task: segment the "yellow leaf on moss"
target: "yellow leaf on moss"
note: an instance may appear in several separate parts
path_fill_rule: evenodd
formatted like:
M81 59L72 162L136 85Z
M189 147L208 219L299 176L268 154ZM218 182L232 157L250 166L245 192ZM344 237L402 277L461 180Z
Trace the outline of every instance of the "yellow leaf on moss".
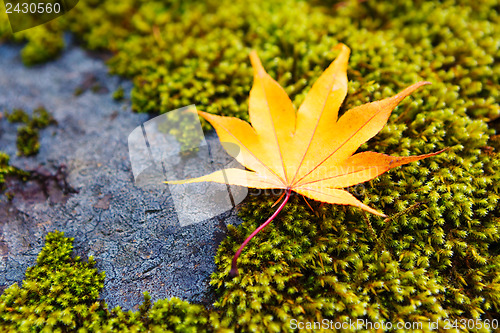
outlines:
M312 199L333 204L352 205L380 216L384 215L361 202L342 188L368 181L393 168L438 154L442 151L429 154L405 157L391 156L373 152L354 153L362 144L377 134L386 123L392 111L403 99L428 82L422 81L414 84L392 97L355 107L338 118L338 111L347 93L347 67L350 50L346 45L339 44L340 53L315 83L297 112L294 108L292 102L282 87L266 73L255 50L249 55L254 69L254 83L250 93L249 106L250 124L237 118L219 116L199 111L198 114L210 122L215 129L221 142L235 144L240 150L238 155L233 157L249 170L231 169L220 170L205 176L186 180L166 182L170 184L178 184L208 181L264 189L278 188L296 192Z

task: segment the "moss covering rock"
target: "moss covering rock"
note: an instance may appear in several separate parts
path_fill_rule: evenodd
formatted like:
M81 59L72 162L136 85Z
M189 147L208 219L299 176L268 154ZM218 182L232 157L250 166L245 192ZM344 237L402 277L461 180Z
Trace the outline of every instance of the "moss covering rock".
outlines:
M47 235L45 246L38 256L36 265L27 270L25 279L21 287L15 284L5 290L0 299L0 328L2 332L66 332L70 331L89 332L200 332L208 321L208 316L202 306L192 305L175 298L156 302L152 307L148 293L138 312L124 312L119 307L109 310L104 302L98 300L99 292L103 285L105 273L97 271L94 267L95 261L90 257L87 262L78 257L72 257L73 239L65 237L63 233L56 231Z
M9 165L10 156L3 152L0 152L0 185L4 183L5 181L5 176L6 176L15 172L15 168Z
M10 176L14 176L19 177L24 180L25 178L26 180L29 175L29 173L23 170L21 170L17 168L10 165L10 156L4 152L0 151L0 191L4 190L3 185L5 183L6 177Z
M104 273L98 274L93 267L94 263L91 257L88 262L84 262L79 258L72 258L72 239L64 238L62 233L47 234L46 245L37 257L37 265L27 270L25 279L21 288L16 284L6 289L1 297L0 308L0 324L3 328L2 331L17 332L43 331L47 332L82 327L85 323L88 327L92 322L92 317L99 318L102 311L102 305L97 299L99 292L103 285Z
M359 319L390 322L420 322L471 319L487 320L500 319L500 234L498 138L493 124L500 114L500 6L497 1L399 1L393 2L359 1L255 1L245 4L233 1L214 2L138 1L129 0L118 3L111 1L82 1L68 14L38 29L36 34L24 34L13 38L28 40L22 55L27 64L38 62L44 55L60 52L59 42L44 43L49 50L41 55L29 50L39 47L44 39L62 40L62 29L73 31L87 48L112 51L114 55L109 62L111 72L131 78L135 85L131 97L134 109L141 112L162 113L193 103L205 111L247 119L247 96L253 81L247 56L251 48L257 49L264 65L298 105L314 81L337 54L331 49L340 41L352 48L349 66L349 93L341 112L353 106L390 96L410 84L423 79L433 83L403 102L393 113L387 126L361 149L402 156L428 153L447 148L443 154L389 172L354 190L364 203L387 214L388 219L367 215L354 208L319 204L295 197L266 231L259 234L245 249L240 259L241 276L233 279L228 277L231 257L245 237L272 213L271 205L278 197L256 195L247 200L240 211L245 222L238 228L230 228L230 236L221 244L216 259L218 269L211 280L220 297L211 311L175 300L157 302L157 325L173 322L193 322L192 329L252 331L288 331L291 319L310 321ZM146 329L151 321L144 319L144 313L106 312L102 320L114 320L116 327ZM193 312L199 321L181 319ZM7 31L5 19L0 19L0 31Z
M32 116L29 116L23 109L15 109L10 113L7 114L7 120L11 123L21 123L25 125L18 127L17 139L16 142L19 154L22 155L29 156L37 154L40 148L39 137L39 130L45 128L51 124L55 123L54 119L44 107L40 106L34 110Z

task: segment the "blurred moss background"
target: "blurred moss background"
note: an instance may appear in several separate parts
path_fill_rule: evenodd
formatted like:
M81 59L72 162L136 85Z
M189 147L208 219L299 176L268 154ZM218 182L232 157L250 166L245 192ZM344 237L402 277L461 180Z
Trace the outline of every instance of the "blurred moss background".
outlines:
M211 310L177 300L156 302L152 311L147 296L141 312L108 311L104 303L82 303L85 310L74 311L75 303L68 302L47 306L43 305L48 291L30 282L45 283L50 276L38 279L27 275L29 284L5 290L0 303L0 325L14 332L28 326L36 331L85 327L82 331L94 331L87 323L99 317L101 326L123 330L220 331L290 331L290 320L308 321L360 319L390 322L420 322L469 319L500 320L500 236L498 130L500 110L500 4L495 0L406 1L338 1L258 0L250 2L222 1L112 1L82 0L70 13L41 26L12 35L5 13L0 15L1 40L26 43L20 55L27 66L55 59L64 47L63 32L71 31L83 47L113 54L108 63L110 72L129 78L135 83L130 97L134 111L158 114L194 103L203 111L247 119L247 101L253 78L247 54L256 48L266 69L288 92L297 107L317 77L337 55L333 47L341 41L353 49L348 69L349 93L341 111L363 103L390 96L420 79L433 82L401 103L393 113L386 128L361 148L394 155L424 154L450 147L444 154L390 171L356 190L359 199L390 216L385 220L349 207L318 204L295 197L269 228L255 237L240 257L240 277L228 278L231 257L245 237L272 213L271 204L279 198L257 193L246 200L239 213L245 222L238 228L229 228L229 236L220 246L216 261L218 268L211 281L219 298ZM50 252L68 244L64 236L49 236ZM50 319L52 311L65 311L74 323ZM7 157L1 157L0 174L8 173ZM496 330L476 327L467 331L492 332ZM95 289L102 287L102 282L87 281ZM59 290L70 290L64 279ZM38 266L48 267L50 263L38 262Z

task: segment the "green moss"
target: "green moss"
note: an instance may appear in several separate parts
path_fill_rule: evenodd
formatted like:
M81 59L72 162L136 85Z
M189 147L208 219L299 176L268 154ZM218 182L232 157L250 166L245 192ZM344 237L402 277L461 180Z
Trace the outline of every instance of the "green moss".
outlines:
M220 298L216 306L238 331L289 331L291 319L308 322L327 319L335 322L360 319L371 321L407 322L470 318L493 319L499 311L500 286L498 276L499 253L490 249L499 239L497 199L499 195L489 193L498 181L498 160L487 166L486 179L477 175L464 174L464 183L444 184L438 180L444 173L434 176L430 172L426 172L427 186L409 176L412 166L392 171L379 182L372 182L363 190L366 202L393 217L387 220L367 215L354 208L324 205L312 202L313 213L302 198L295 197L268 230L260 234L245 249L239 260L240 276L232 279L228 277L232 256L244 239L273 212L272 204L278 197L260 196L251 198L240 212L246 221L239 229L229 228L231 234L220 246L216 259L219 269L213 276L212 284L220 290ZM469 215L461 212L469 204L463 192L471 189L464 186L466 182L485 182L484 190L473 191L471 196L476 202ZM377 203L366 199L378 197ZM444 217L455 216L447 222Z
M4 190L2 185L3 185L5 181L5 177L10 176L14 176L18 177L23 180L26 180L29 175L29 173L27 172L14 167L9 164L10 156L5 153L1 151L0 152L0 191ZM9 200L12 198L12 194L8 193L6 193L6 195Z
M18 153L21 155L28 156L36 155L40 148L39 137L39 133L38 129L32 127L26 126L18 127L16 144L18 149Z
M147 320L149 329L153 332L164 332L168 331L179 332L204 332L211 331L209 328L209 317L207 312L203 306L190 304L177 298L173 298L168 300L158 300L147 313Z
M7 120L12 123L27 123L29 120L29 115L22 109L17 108L13 109L11 113L7 113Z
M37 154L40 148L39 137L39 130L45 128L51 124L55 124L56 122L54 118L50 114L42 105L33 111L33 115L30 117L23 109L14 109L11 113L7 114L7 120L12 123L22 123L26 125L17 128L18 133L17 134L16 144L18 149L18 153L25 156L31 156Z
M113 99L117 101L120 101L124 99L124 96L125 92L123 88L123 87L120 86L113 94Z
M247 98L253 81L247 56L251 48L257 49L265 67L285 88L296 105L300 104L311 85L337 54L332 48L339 40L352 48L349 66L349 93L341 112L355 105L390 96L410 84L423 79L434 83L415 93L395 110L387 126L361 149L397 155L423 154L450 147L445 153L392 171L352 191L364 202L390 216L387 221L352 208L311 203L313 213L301 198L295 198L266 231L253 239L240 258L242 275L234 280L228 277L230 259L243 239L274 210L270 206L277 197L259 196L247 200L240 211L245 222L238 229L230 228L230 235L222 244L217 255L218 269L211 281L220 294L215 310L209 313L182 302L187 312L201 313L199 327L218 329L235 328L239 331L287 331L291 318L315 321L320 319L343 320L347 318L393 321L416 321L471 318L487 319L498 318L500 304L499 237L500 213L498 206L500 167L497 151L500 146L492 121L500 117L500 8L497 1L342 1L316 0L310 3L298 1L255 1L243 4L235 1L179 2L102 1L88 0L79 3L74 10L39 31L47 39L60 38L62 29L73 31L87 48L111 50L115 55L109 62L111 72L133 79L134 86L131 96L133 109L140 112L162 113L193 103L205 111L247 119ZM134 322L146 325L141 313L122 315L118 310L113 317L119 326ZM35 49L43 40L25 33L26 48ZM38 57L26 51L22 56L26 63L36 62ZM59 52L58 43L46 43L52 54ZM0 31L5 29L5 19L0 19Z
M5 180L5 176L15 173L15 168L9 165L9 163L10 157L5 153L0 151L0 185L2 185L3 184Z
M79 96L84 93L84 90L80 87L76 87L78 88L75 88L73 95L74 93L74 96Z
M40 106L33 111L33 115L30 124L29 122L29 126L40 129L43 129L47 127L52 124L56 124L56 122L52 115L47 111L45 107L41 106Z
M98 93L102 88L102 86L98 83L96 83L91 86L91 91L95 93Z
M91 326L97 320L103 316L103 304L97 300L99 292L103 285L104 273L98 273L94 267L94 262L91 257L87 263L77 257L72 259L72 239L63 237L62 233L55 232L47 234L46 245L37 257L37 265L28 269L22 287L15 284L5 290L0 299L0 326L3 332L51 332L73 330L84 325Z
M158 301L152 307L148 293L138 312L125 312L118 307L109 311L104 301L98 301L99 293L103 286L105 273L100 273L94 268L95 262L91 256L87 263L78 257L72 257L73 239L65 237L63 233L56 231L47 235L45 245L38 256L36 265L28 269L21 288L15 284L6 289L0 297L0 331L5 332L66 332L70 331L91 332L205 332L209 318L206 310L198 305L193 305L175 298Z
M111 72L133 78L135 85L131 95L134 111L161 113L194 103L204 111L246 118L248 92L252 81L251 71L247 58L250 48L256 48L273 77L277 77L298 104L303 97L303 92L332 59L331 48L340 40L354 49L350 67L358 70L350 73L361 84L374 80L383 87L394 89L420 78L434 79L460 87L459 95L468 98L470 114L482 117L495 117L500 111L495 100L500 96L497 85L500 69L497 45L500 33L497 1L482 1L481 6L459 1L399 1L395 3L367 1L360 3L356 1L347 2L315 1L325 7L315 7L301 1L257 1L244 5L234 1L182 2L172 1L164 2L156 1L144 3L136 0L122 1L119 6L113 1L96 2L88 0L82 1L68 14L48 24L20 35L16 34L16 39L26 38L28 42L26 49L35 49L41 44L53 54L61 49L43 39L62 38L58 33L65 28L74 31L88 48L112 50L116 55L109 61ZM23 57L27 63L37 62L40 55L23 50Z

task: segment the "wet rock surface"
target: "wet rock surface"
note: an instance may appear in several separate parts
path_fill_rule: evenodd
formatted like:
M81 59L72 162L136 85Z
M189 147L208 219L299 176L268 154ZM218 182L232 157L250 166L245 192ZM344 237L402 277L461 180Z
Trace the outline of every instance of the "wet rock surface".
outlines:
M6 190L0 194L0 291L15 282L20 283L27 268L34 265L47 233L57 229L74 238L75 254L83 257L94 256L99 270L106 272L105 286L100 295L111 307L120 306L126 309L134 309L143 299L142 293L147 290L154 300L175 296L189 301L210 304L209 277L216 267L213 258L219 242L225 237L226 223L239 224L234 209L204 222L180 227L172 198L167 186L161 183L162 179L141 188L135 186L128 153L127 138L131 131L149 119L149 115L132 113L128 101L116 102L111 95L121 85L129 96L131 84L117 77L109 76L104 62L70 43L60 58L44 65L28 68L23 65L19 56L20 46L0 45L0 111L21 108L29 113L42 104L58 122L40 131L40 152L34 157L17 156L16 141L17 125L8 123L4 116L0 121L0 150L11 155L11 164L32 174L26 182L11 178L6 181ZM81 89L97 82L100 89ZM213 136L206 141L215 145L217 139Z

